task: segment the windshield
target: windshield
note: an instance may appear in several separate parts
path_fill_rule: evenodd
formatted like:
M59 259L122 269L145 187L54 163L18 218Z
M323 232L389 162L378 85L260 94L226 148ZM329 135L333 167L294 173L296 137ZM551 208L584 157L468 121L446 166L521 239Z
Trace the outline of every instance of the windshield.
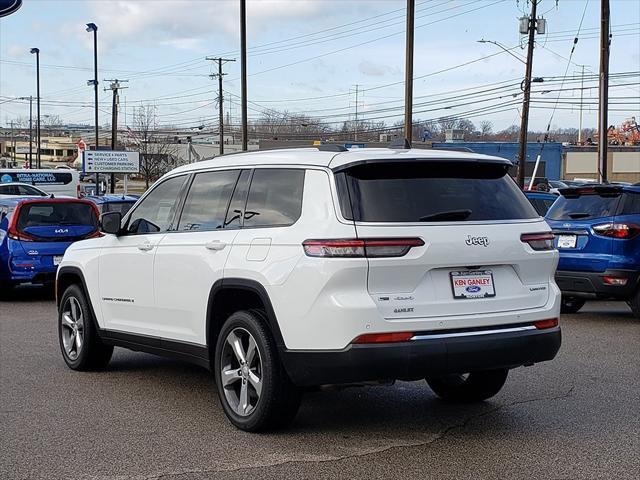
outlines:
M74 225L88 225L97 227L98 223L96 215L92 206L88 204L76 202L39 202L37 203L27 203L21 207L17 225L20 230L30 227L39 226Z
M620 196L603 196L590 194L573 197L569 197L561 196L552 206L547 215L548 218L554 220L575 220L606 217L615 215Z
M343 215L347 219L368 222L426 222L508 220L537 218L538 214L508 174L505 166L498 164L483 164L468 162L426 162L414 161L403 163L392 162L358 165L336 175Z

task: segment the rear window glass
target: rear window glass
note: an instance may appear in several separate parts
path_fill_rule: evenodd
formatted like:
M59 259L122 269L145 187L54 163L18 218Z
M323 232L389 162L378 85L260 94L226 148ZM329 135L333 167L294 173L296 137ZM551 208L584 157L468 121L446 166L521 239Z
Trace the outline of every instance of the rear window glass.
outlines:
M75 202L57 202L53 203L40 203L23 205L20 210L20 215L17 222L18 229L22 229L34 226L78 225L86 225L97 226L97 217L93 207L87 204Z
M303 186L304 182L304 170L298 169L256 169L252 178L248 196L246 208L244 214L244 228L287 226L296 222L301 215Z
M369 222L420 222L508 220L536 218L538 214L508 174L504 165L481 164L462 162L423 162L415 161L403 163L380 163L356 166L337 174L337 182L343 216L348 219Z
M623 203L621 207L620 215L629 215L640 214L640 193L632 192L626 192L623 196Z
M554 220L575 220L606 217L615 215L616 210L620 199L620 195L610 196L612 195L603 196L591 194L575 197L568 197L562 196L556 201L547 214L548 218Z

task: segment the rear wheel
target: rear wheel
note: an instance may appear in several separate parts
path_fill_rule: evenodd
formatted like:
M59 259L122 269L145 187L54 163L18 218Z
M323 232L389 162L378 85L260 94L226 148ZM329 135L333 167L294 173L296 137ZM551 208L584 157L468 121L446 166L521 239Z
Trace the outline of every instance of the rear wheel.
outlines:
M434 378L427 378L426 381L435 394L444 400L452 402L460 402L469 403L482 401L494 396L500 391L504 384L508 375L508 369L500 369L498 370L493 370L474 372L463 374L455 374Z
M262 312L253 310L236 312L227 319L218 337L215 354L215 377L219 397L226 415L235 426L246 431L257 431L278 428L286 425L292 421L298 409L300 401L300 390L292 384L281 363L275 343L266 327L266 320Z
M628 301L629 306L630 306L635 317L640 319L640 288L636 292L632 299Z
M561 302L561 313L570 314L577 313L585 304L586 300L578 298L572 297L567 297L563 296Z
M0 299L5 300L5 299L9 299L13 290L14 286L13 282L7 281L0 281Z
M71 369L78 370L96 370L104 368L110 360L113 352L113 346L104 345L98 336L93 316L84 292L79 285L71 285L65 291L61 299L58 315L58 329L60 346L64 360Z

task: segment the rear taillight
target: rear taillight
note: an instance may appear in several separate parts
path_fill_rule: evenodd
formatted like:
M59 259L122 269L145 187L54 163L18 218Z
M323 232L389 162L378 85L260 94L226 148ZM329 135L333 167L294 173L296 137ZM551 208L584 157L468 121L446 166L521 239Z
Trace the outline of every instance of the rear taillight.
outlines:
M393 333L382 333L366 334L359 336L353 340L352 344L360 344L383 343L390 343L405 342L410 340L414 336L414 332L395 332Z
M554 246L553 245L554 235L550 232L544 232L542 233L532 233L522 234L520 238L523 243L527 243L533 250L540 251L553 250Z
M640 234L640 226L628 223L617 223L611 222L609 223L596 225L592 227L595 234L602 236L619 239L630 239Z
M558 323L558 318L554 318L550 319L547 319L534 322L534 326L538 329L545 329L557 327L559 322Z
M17 241L21 241L32 242L37 240L36 237L24 232L18 230L15 225L11 225L8 229L7 236L12 239Z
M400 257L406 255L412 247L424 246L424 241L419 238L393 238L375 239L338 239L316 240L307 240L303 242L303 247L306 255L313 257L365 257L369 258L392 257Z

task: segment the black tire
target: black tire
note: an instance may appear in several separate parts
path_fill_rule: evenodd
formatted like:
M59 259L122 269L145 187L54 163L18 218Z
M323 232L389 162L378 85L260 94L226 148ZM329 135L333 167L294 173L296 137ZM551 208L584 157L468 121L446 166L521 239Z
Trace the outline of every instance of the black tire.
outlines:
M10 299L14 289L14 285L13 282L7 281L0 281L0 300L6 300Z
M561 313L568 314L573 314L578 312L585 304L586 300L574 297L568 297L562 296L561 303Z
M640 287L638 290L632 298L627 302L631 309L633 314L636 318L640 319Z
M95 320L83 289L78 285L71 285L65 291L60 302L58 314L58 334L60 348L64 359L69 368L80 371L97 370L103 369L110 361L113 351L113 346L104 345L98 335ZM76 322L76 334L81 333L81 344L79 349L77 341L70 342L70 336L74 331L65 315L71 314L71 308L77 308L81 313L81 321ZM73 346L70 353L65 343Z
M435 378L427 378L426 381L435 394L444 400L459 403L470 403L483 401L495 395L500 391L504 384L508 375L508 369L501 369L497 370L491 370L474 372L466 374L456 374Z
M281 428L291 423L299 407L301 395L300 389L292 384L282 365L275 342L267 327L268 323L263 311L256 310L234 312L225 322L216 341L214 374L219 398L225 412L231 423L241 430L254 432ZM246 358L248 357L250 336L255 341L258 357L253 356L253 361L249 361L243 375L242 366L234 349L229 352L231 343L227 342L232 333L240 340ZM236 411L240 409L241 388L246 388L249 400L247 412L241 415ZM230 372L237 368L238 379L228 375L226 391L222 379L222 370ZM259 377L261 388L259 395L250 377L243 377L252 373ZM251 405L252 396L255 404Z

